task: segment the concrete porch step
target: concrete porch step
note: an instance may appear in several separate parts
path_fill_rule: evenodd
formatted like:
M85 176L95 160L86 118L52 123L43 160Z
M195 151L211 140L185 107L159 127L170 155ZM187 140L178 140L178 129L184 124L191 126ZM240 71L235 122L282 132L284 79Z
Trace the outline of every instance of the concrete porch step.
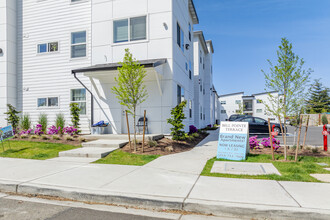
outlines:
M116 140L104 139L100 139L98 140L92 141L84 143L81 145L85 148L120 148L125 146L128 142L127 140Z
M86 147L88 148L80 148L72 150L60 152L59 155L59 157L77 157L90 158L94 158L99 159L105 157L112 152L118 149L119 148L95 148L97 147L90 148Z

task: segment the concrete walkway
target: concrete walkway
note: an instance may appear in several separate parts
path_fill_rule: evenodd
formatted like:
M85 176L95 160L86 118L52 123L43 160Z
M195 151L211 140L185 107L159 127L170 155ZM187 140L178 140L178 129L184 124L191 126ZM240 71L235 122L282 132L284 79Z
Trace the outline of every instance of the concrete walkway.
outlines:
M213 131L199 146L188 152L162 157L142 167L132 166L89 164L89 161L78 161L52 160L42 161L0 158L0 190L7 192L13 192L25 194L36 194L62 197L82 201L88 201L114 204L131 205L137 207L184 210L202 213L241 218L298 219L330 219L330 184L322 183L282 182L267 180L255 180L206 177L199 175L208 159L216 155L218 131Z

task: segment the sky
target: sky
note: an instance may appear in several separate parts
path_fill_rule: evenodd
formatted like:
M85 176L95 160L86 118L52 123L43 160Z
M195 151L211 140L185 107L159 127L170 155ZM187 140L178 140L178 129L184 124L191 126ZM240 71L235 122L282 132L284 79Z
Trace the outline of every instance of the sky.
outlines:
M321 78L324 86L330 87L330 0L194 0L200 23L196 25L194 31L203 30L206 39L213 41L215 52L213 59L214 77L214 84L219 95L240 92L245 92L246 95L265 92L265 82L263 73L261 71L269 72L269 68L268 59L276 64L276 52L281 42L281 38L285 37L292 43L294 53L305 60L304 70L310 68L314 71L311 75L312 80Z

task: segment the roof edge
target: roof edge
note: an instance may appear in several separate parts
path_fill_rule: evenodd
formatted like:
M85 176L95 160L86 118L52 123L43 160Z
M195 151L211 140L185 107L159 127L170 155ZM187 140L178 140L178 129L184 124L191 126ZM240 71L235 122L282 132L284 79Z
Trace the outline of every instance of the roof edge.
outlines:
M192 17L193 23L194 24L199 24L199 20L195 5L194 4L193 0L189 0L189 10Z
M222 95L219 96L219 98L233 95L244 94L244 92L239 92L235 93L231 93Z
M209 53L207 45L205 39L203 31L195 31L194 34L194 36L198 36L200 40L202 43L202 44L204 51L206 54Z

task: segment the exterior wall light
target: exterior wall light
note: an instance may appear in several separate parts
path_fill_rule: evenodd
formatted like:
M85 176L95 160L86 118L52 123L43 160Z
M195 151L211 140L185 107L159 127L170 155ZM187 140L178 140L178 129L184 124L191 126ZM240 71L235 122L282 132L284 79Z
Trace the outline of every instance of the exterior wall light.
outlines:
M4 53L3 52L3 49L1 47L0 49L0 54Z
M187 44L185 46L186 50L189 50L190 46L191 45Z

